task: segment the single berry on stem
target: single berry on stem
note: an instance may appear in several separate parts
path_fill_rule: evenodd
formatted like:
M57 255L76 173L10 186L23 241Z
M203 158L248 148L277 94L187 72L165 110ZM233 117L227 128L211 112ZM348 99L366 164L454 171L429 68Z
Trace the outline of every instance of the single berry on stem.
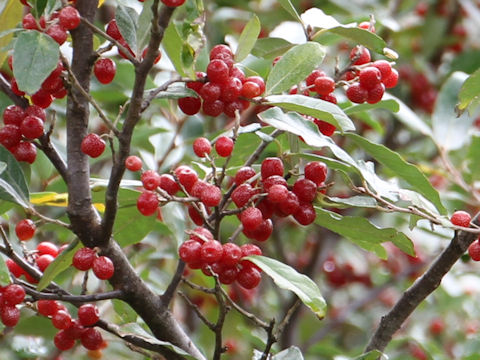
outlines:
M215 143L215 149L218 155L222 157L226 157L230 156L233 150L234 144L233 140L229 137L225 136L220 136Z
M454 212L451 217L450 220L453 225L465 227L470 227L471 217L469 213L465 211L460 210Z
M81 145L81 149L83 153L93 158L99 157L104 151L106 146L104 141L98 135L94 133L90 133L82 140Z
M103 280L107 280L111 278L113 276L114 272L114 265L112 261L108 257L104 256L100 256L96 258L95 258L93 262L92 268L95 275L98 279Z
M29 240L34 236L36 229L35 223L32 220L28 219L23 219L16 224L15 231L17 236L21 241L25 241Z

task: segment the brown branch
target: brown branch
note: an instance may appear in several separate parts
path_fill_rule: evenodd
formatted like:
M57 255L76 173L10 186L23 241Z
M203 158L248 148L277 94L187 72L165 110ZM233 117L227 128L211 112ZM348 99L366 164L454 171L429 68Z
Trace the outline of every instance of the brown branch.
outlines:
M1 91L7 95L14 103L14 104L23 108L27 108L29 104L27 99L19 96L14 93L13 92L9 83L1 73L0 75L0 91Z
M469 246L478 236L475 234L459 231L455 235L451 242L442 252L425 273L408 289L404 293L389 313L382 317L380 323L365 349L365 352L376 350L383 351L391 340L394 334L415 309L419 306L421 302L439 286L443 277L449 272L451 268L456 262L465 252ZM478 225L478 214L474 223Z
M78 303L93 302L112 299L121 299L124 293L120 290L115 290L108 292L95 294L83 295L69 295L61 293L53 293L41 292L25 287L26 293L33 297L34 301L39 300L56 300L69 302L74 303Z

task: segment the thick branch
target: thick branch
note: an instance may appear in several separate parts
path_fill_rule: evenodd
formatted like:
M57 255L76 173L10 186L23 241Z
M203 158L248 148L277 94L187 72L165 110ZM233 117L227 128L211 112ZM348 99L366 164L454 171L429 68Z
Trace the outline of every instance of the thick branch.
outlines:
M478 236L474 234L461 231L456 233L454 237L450 243L443 251L426 272L418 279L414 283L409 289L407 289L399 300L387 315L383 316L377 329L367 345L365 352L376 350L383 351L391 340L394 334L415 309L419 306L421 302L437 288L440 284L442 279L448 272L458 259L464 254L468 247Z

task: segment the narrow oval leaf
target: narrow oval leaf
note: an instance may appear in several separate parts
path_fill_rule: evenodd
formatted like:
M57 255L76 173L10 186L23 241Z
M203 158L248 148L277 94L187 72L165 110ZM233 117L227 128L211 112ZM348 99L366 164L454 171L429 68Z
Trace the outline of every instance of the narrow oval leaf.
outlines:
M164 49L173 65L178 73L182 76L186 76L186 71L185 73L182 57L182 51L184 42L179 33L173 21L170 23L165 31L162 43Z
M239 62L246 58L251 52L255 44L260 33L261 27L260 20L255 14L249 21L244 28L240 36L237 49L235 54L235 58L236 62Z
M402 101L388 93L385 93L383 99L384 100L394 100L399 106L399 110L394 115L398 120L411 129L419 132L424 135L431 137L433 136L431 128L412 110L405 104Z
M25 208L29 208L29 191L24 174L19 164L10 152L2 146L0 146L0 162L6 164L6 168L0 175L0 199L1 199L18 204Z
M383 100L375 104L370 104L366 103L353 105L348 107L343 110L346 115L350 115L355 113L377 109L385 109L395 113L400 110L400 105L396 100L392 99Z
M280 93L287 90L292 86L302 81L322 62L326 52L324 48L320 44L312 42L307 42L307 43L294 46L290 50L286 52L272 69L267 79L266 86L266 93L267 95Z
M76 239L63 251L58 255L55 259L45 270L42 277L37 285L37 290L41 291L47 287L55 278L58 275L67 269L71 266L73 257L76 251L83 246L80 241Z
M257 39L254 47L251 52L254 56L268 59L272 59L283 54L295 45L286 40L281 38L275 38L261 38Z
M317 217L315 223L328 229L340 235L369 251L378 251L378 247L381 243L390 241L407 254L411 255L415 255L413 243L406 235L398 231L394 228L379 228L368 221L366 217L344 216L315 206Z
M127 43L134 52L138 55L137 42L138 13L132 8L119 4L117 7L115 14L115 18L120 32Z
M312 40L317 40L321 34L328 32L338 35L344 38L348 39L357 44L362 45L380 54L384 54L384 50L387 46L384 40L377 35L367 30L359 28L355 26L338 26L336 27L328 28L323 31L319 32L318 35Z
M326 303L318 287L308 276L299 273L291 267L277 260L263 256L257 256L253 255L245 258L251 261L261 268L280 288L294 292L306 306L310 308L315 313L320 320L325 316L326 307Z
M138 51L142 51L148 44L149 38L152 22L153 15L152 8L153 0L148 0L143 3L143 8L138 18L138 27L136 33L136 42Z
M19 1L15 0L8 0L2 10L0 14L0 30L7 30L0 32L5 35L0 36L0 64L3 64L8 54L6 49L11 40L13 36L13 32L17 29L14 29L19 19L21 19L23 12L23 5Z
M294 18L298 21L301 22L303 21L293 5L290 0L278 0L278 1L283 8Z
M468 107L471 107L469 112L473 112L480 103L480 67L466 79L463 84L460 90L459 95L459 103L457 106L461 113Z
M49 36L38 31L29 30L20 33L15 43L13 61L14 75L17 81L19 89L29 94L34 94L41 86L43 82L56 67L59 59L59 44Z
M447 212L441 201L438 191L434 188L427 178L416 166L405 161L398 153L393 151L381 144L377 144L370 141L365 138L353 133L348 133L347 136L363 149L371 156L384 166L390 169L395 175L404 180L411 185L413 189L422 195L427 199L433 203L441 214L446 214Z
M473 122L474 118L465 113L457 117L455 111L455 107L458 101L458 95L463 84L468 75L461 72L454 72L442 86L435 104L434 112L432 116L433 140L441 147L448 151L459 149L465 144L469 137L469 130Z
M348 116L335 104L323 100L302 95L272 95L265 98L268 104L278 106L288 110L296 111L302 114L309 115L330 123L335 126L343 133L345 131L351 131L355 130L355 126Z

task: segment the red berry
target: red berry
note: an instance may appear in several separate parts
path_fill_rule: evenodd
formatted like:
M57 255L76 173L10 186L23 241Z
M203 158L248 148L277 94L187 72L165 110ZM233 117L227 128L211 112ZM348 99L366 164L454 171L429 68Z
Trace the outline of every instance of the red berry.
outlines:
M38 30L38 26L35 18L31 13L27 13L23 18L22 21L22 25L24 29L34 30Z
M23 120L26 115L25 110L19 106L13 105L8 105L3 112L3 120L5 125L11 124L13 125L20 126Z
M59 305L57 301L51 300L38 300L37 303L37 309L40 314L44 316L51 316L55 314L59 309Z
M243 232L248 239L253 239L261 242L265 241L269 238L273 231L273 224L271 219L264 219L260 225L256 228L253 230L249 231L243 228Z
M364 21L359 24L358 23L358 27L362 29L371 31L371 32L375 33L375 27L368 21Z
M24 274L24 270L15 262L11 259L7 258L9 259L6 259L6 264L11 274L17 278Z
M286 187L288 186L287 182L286 181L282 176L278 175L273 175L263 179L262 182L263 187L264 191L268 192L271 187L275 185L282 185Z
M143 192L142 192L137 200L137 208L141 214L145 216L149 216L155 214L159 205L159 201L157 195L153 192L149 191L145 191Z
M380 83L382 77L381 73L379 69L373 66L369 66L369 67L364 68L360 71L359 76L359 80L360 86L368 90L373 89L374 87Z
M275 184L270 187L267 192L267 199L272 203L278 203L282 202L286 200L288 196L288 189L286 186L279 184Z
M229 137L225 136L220 136L215 143L215 149L219 156L223 157L227 157L230 156L233 150L234 144L233 140Z
M313 161L306 164L304 170L305 178L306 178L312 181L318 186L324 182L326 178L327 174L327 166L322 162L317 161Z
M11 148L18 145L20 142L22 138L20 127L12 124L9 124L4 126L4 127L0 129L0 144L7 148Z
M93 158L99 157L104 151L105 149L105 142L98 135L94 133L90 133L82 140L81 145L81 151L85 154Z
M382 81L386 78L391 74L392 68L391 63L385 60L378 60L374 62L373 61L372 66L377 68L380 72Z
M75 7L71 6L68 6L60 10L59 15L59 21L61 26L66 29L69 30L75 29L79 25L81 20L80 15L78 11Z
M323 77L317 77L315 80L314 85L315 83L314 90L320 95L327 95L334 91L335 89L335 82L332 78L325 76L321 76Z
M191 239L186 241L180 245L179 250L179 256L181 260L188 264L188 263L192 263L198 261L200 258L200 251L202 247L202 243Z
M175 175L177 178L180 184L190 193L191 190L193 186L198 180L198 176L196 172L191 168L187 166L183 165L175 169Z
M118 41L119 40L123 38L123 37L121 34L116 22L116 19L112 19L107 25L106 32L109 36Z
M241 80L235 77L230 76L226 81L226 82L221 84L221 92L220 99L226 103L231 102L237 99L240 95L243 86Z
M54 244L48 241L43 241L38 244L36 248L37 251L40 256L43 255L47 254L53 256L54 258L57 256L59 252L58 247Z
M256 83L252 81L247 81L243 83L243 84L240 95L248 99L251 99L260 95L261 94L261 90L260 86Z
M254 207L250 207L246 209L240 214L240 221L241 221L244 228L248 231L254 230L263 222L263 218L262 213L258 208Z
M176 7L180 6L184 4L185 0L162 0L162 3L169 7Z
M216 59L220 54L222 54L228 56L232 58L233 58L233 54L229 46L222 44L217 44L219 45L215 45L210 51L210 56L209 54L210 60Z
M219 261L222 258L223 254L223 247L221 243L219 241L215 240L210 240L205 242L204 242L201 248L200 253L200 257L203 262L208 264L212 264Z
M203 204L208 207L214 207L219 205L222 198L222 194L220 188L214 185L207 184L207 185L203 190L200 196L200 198Z
M104 256L100 256L96 258L95 258L93 262L92 268L95 275L98 279L103 280L107 280L111 278L113 276L114 272L114 265L112 261L108 257Z
M85 304L81 306L80 306L78 310L78 320L82 326L91 326L98 322L99 318L100 318L99 311L96 305L90 304Z
M219 99L221 94L221 88L219 84L211 82L206 82L199 91L200 96L205 102L210 103L211 103Z
M93 328L86 328L82 333L80 339L81 342L84 347L89 350L97 350L101 348L103 342L103 338L101 334L97 329ZM161 1L165 1L167 0L163 0Z
M301 202L312 202L315 198L316 194L317 186L314 182L308 179L304 178L301 179L299 179L294 183L292 191L293 189L293 191Z
M160 175L160 183L159 187L165 191L170 195L174 195L181 189L175 180L175 179L172 175L168 174L164 174Z
M450 219L450 220L453 225L465 227L470 227L471 217L469 213L465 211L455 211L452 215Z
M240 168L235 175L234 181L236 185L239 185L243 183L252 177L256 175L255 171L252 167L248 166L243 166L245 167Z
M238 274L236 279L239 284L240 285L246 289L252 289L258 286L261 280L261 274L259 270L255 267L245 267L241 269L241 270Z
M125 167L129 170L135 172L141 170L143 163L142 165L142 161L138 156L132 155L130 156L128 156L125 161Z
M245 244L240 247L242 252L242 257L244 257L252 255L262 255L262 251L257 245L251 244Z
M203 218L201 214L196 210L194 206L190 204L187 208L190 219L192 220L194 224L199 225L197 226L203 225Z
M247 204L248 202L251 198L256 192L249 183L244 183L240 185L232 192L231 197L232 200L238 208L240 208Z
M316 217L315 209L314 209L312 204L307 202L300 202L299 206L297 210L294 214L294 217L300 224L305 226L310 224L313 223Z
M383 83L378 83L376 86L368 91L367 102L367 103L372 104L378 103L382 98L384 94L385 90L385 87Z
M31 164L35 161L37 150L36 152L36 147L33 143L29 142L24 142L22 141L11 149L12 153L17 161L22 161Z
M202 105L202 109L204 114L209 116L216 117L220 115L224 110L224 103L220 100L216 100L214 101L204 101Z
M46 270L46 269L55 259L52 255L48 254L43 254L36 258L36 264L40 271L43 272Z
M276 175L283 176L284 168L283 163L281 159L276 157L270 157L265 159L264 159L261 164L261 175L262 179L265 179L271 176Z
M371 58L370 53L368 49L362 46L358 45L352 49L350 55L350 59L352 60L356 59L353 63L353 65L361 65L367 63L371 61Z
M53 38L59 45L62 45L66 40L68 36L66 30L59 24L53 24L48 27L46 34Z
M32 103L42 108L48 108L51 104L53 102L54 98L50 93L42 89L41 89L31 96Z
M238 99L227 103L224 103L224 108L223 110L224 114L231 118L235 118L237 111L241 113L244 109L244 105L242 101Z
M240 260L242 257L242 252L239 246L233 243L226 243L224 244L223 245L223 255L220 261L223 266L228 267L232 267L236 265Z
M25 110L25 114L39 117L43 121L45 122L46 120L46 114L44 109L36 105L31 105Z
M141 178L142 183L144 188L147 190L155 190L160 184L160 175L154 170L147 170L142 173Z
M69 331L65 330L60 330L54 337L54 343L57 348L61 351L66 351L72 348L75 344L75 340L71 335Z
M18 84L15 78L12 78L10 82L11 86L11 88L12 92L18 96L24 96L25 94L25 92L20 90L18 87Z
M43 134L44 129L43 122L39 117L35 116L27 115L23 120L20 127L21 132L24 137L28 139L36 139L42 136Z
M397 70L396 69L392 69L390 75L383 79L382 80L383 83L387 89L395 87L397 85L399 77L399 74Z
M211 240L215 239L214 238L211 232L207 229L199 226L200 227L195 228L191 235L190 236L190 240L194 240L202 244L206 241Z
M193 145L193 150L195 154L199 157L206 157L206 155L210 154L212 148L210 142L207 138L203 137L199 137L194 140Z
M353 83L347 88L346 92L347 98L351 101L355 103L363 103L367 100L368 96L368 91L364 88L358 83Z
M252 76L245 78L245 79L244 83L249 82L253 82L257 84L260 88L260 93L259 95L263 93L265 90L265 82L263 78L259 76Z
M305 82L307 87L313 86L315 82L316 79L320 77L324 77L325 75L325 74L322 70L316 69L315 69L306 77Z
M70 328L72 324L72 319L70 314L65 310L58 310L52 317L52 325L56 328L60 330L62 330Z
M232 284L236 279L239 272L239 270L237 266L228 267L222 266L218 273L219 277L219 281L223 284Z
M113 81L116 73L116 65L114 61L109 58L100 58L95 62L94 67L94 73L98 81L103 84L107 84Z
M207 76L209 80L214 83L221 84L226 84L229 78L229 68L227 64L223 61L217 58L210 61L207 67Z
M35 223L32 220L28 219L23 219L16 224L15 229L16 234L19 239L19 240L24 241L29 240L34 236L36 229Z
M314 122L317 126L319 130L323 135L328 136L332 136L336 129L337 128L333 125L325 121L317 119L314 119Z
M16 326L20 318L20 310L14 306L9 305L5 305L0 307L0 318L3 324L8 327L12 327Z
M299 207L300 202L297 196L294 192L290 191L289 190L286 200L282 201L278 205L277 211L278 210L285 216L291 215L295 213Z
M443 319L441 318L436 318L432 320L429 325L429 330L431 334L435 335L439 335L445 331L446 325Z
M21 285L15 284L10 284L5 287L3 291L3 301L6 305L10 305L13 306L21 303L24 299L26 294L24 289Z
M95 251L95 250L92 249L87 247L83 247L85 248L78 249L74 255L72 259L72 265L77 269L82 271L86 271L90 269L93 265L93 261L94 261L97 255Z
M480 261L480 242L477 238L468 248L468 253L472 260L476 261Z
M187 115L194 115L198 113L199 112L202 105L200 98L194 97L186 97L178 99L178 105L181 111Z

